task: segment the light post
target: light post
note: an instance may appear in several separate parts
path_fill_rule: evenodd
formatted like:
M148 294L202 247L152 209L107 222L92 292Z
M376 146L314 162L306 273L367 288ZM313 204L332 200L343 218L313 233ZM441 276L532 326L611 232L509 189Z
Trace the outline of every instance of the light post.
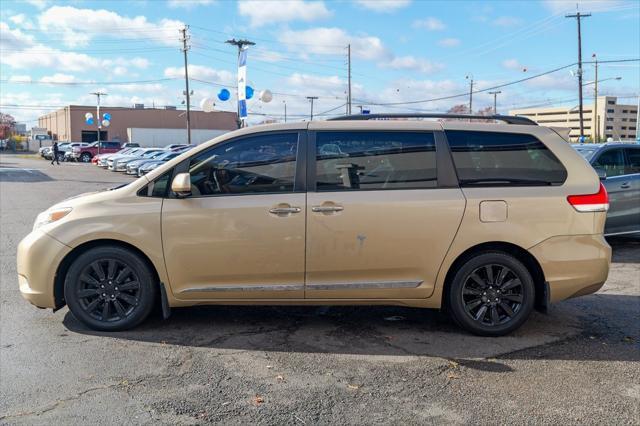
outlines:
M597 60L596 58L595 65L595 80L583 84L583 87L593 84L594 86L594 133L595 135L594 142L599 142L600 136L600 122L597 108L598 94L598 84L605 81L616 80L621 80L623 77L614 77L598 80L598 75ZM595 58L595 54L591 56Z
M284 106L284 121L286 124L287 120L287 107L286 100L281 101L283 102Z
M500 91L490 91L492 92L488 92L488 94L492 94L494 97L494 101L493 112L496 116L497 114L497 95L503 93Z

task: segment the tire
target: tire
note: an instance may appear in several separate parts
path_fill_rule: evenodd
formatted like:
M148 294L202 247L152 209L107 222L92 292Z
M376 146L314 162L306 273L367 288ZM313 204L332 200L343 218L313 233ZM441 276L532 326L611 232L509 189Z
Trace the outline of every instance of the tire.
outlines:
M80 160L84 163L89 163L91 160L92 159L91 154L90 154L86 152L81 154Z
M57 156L57 160L60 162L64 162L64 155L63 153L59 153Z
M516 258L503 252L482 252L468 259L456 272L449 288L448 297L448 307L451 314L456 323L466 330L474 334L482 336L503 336L517 329L526 321L534 307L535 289L533 278L525 265Z
M66 303L76 318L93 330L106 331L118 331L133 328L146 319L151 312L156 301L157 285L155 277L146 262L135 252L116 246L102 246L89 249L78 257L72 264L67 274L64 287Z

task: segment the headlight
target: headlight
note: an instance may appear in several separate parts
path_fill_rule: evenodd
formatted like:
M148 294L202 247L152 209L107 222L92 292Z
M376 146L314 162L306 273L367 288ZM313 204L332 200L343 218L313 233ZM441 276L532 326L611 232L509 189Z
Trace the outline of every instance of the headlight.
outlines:
M40 213L37 217L33 227L33 231L47 224L57 221L61 219L67 215L72 211L72 208L62 208L54 210L50 210Z

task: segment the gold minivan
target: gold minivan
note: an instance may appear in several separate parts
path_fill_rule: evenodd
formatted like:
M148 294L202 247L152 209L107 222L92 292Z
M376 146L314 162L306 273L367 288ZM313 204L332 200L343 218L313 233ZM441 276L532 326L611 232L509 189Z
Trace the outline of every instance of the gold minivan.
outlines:
M64 200L39 215L31 233L20 243L16 260L21 294L36 307L59 309L66 304L77 319L96 330L123 330L140 324L158 303L167 318L172 307L212 304L317 305L393 305L446 309L460 326L478 335L499 336L517 329L535 308L545 310L549 303L596 292L607 279L611 250L602 235L609 198L593 168L555 131L520 117L498 116L478 122L468 116L426 115L354 115L332 120L258 126L233 131L194 148L128 185Z

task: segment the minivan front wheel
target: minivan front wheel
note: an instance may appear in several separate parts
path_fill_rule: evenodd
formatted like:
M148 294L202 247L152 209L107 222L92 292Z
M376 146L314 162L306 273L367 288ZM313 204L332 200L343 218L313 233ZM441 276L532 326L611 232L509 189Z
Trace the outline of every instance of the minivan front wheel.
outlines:
M507 334L518 328L526 321L534 306L535 290L533 279L525 265L516 258L508 254L500 252L484 252L473 257L463 264L455 274L449 288L448 301L450 311L455 321L461 326L472 333L484 336L499 336Z
M127 249L115 246L105 246L90 249L78 257L70 267L65 282L65 299L69 308L76 318L94 330L109 331L125 330L134 327L146 319L153 307L157 287L154 276L144 260L137 254Z

